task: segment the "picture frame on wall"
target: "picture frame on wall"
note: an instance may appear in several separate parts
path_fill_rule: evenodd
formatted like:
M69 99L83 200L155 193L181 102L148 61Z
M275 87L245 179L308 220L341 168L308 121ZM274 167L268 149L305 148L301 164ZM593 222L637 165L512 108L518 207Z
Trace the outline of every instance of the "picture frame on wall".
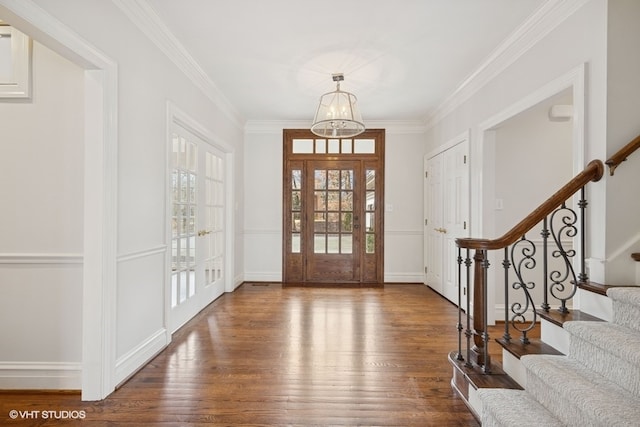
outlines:
M28 36L11 26L3 24L0 20L0 98L29 98L31 93L31 49L32 45L31 40Z

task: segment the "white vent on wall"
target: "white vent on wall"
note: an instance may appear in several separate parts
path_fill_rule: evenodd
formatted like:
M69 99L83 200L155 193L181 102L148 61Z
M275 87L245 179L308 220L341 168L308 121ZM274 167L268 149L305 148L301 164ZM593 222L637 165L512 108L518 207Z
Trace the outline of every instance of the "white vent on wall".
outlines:
M573 115L573 105L552 105L549 110L549 120L556 122L568 121L572 119Z

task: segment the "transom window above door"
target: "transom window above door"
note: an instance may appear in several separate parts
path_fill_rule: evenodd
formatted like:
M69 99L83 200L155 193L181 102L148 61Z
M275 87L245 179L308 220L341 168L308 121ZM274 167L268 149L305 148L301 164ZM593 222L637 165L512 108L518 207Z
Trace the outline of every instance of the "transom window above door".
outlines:
M376 150L376 140L368 138L342 139L303 138L297 138L292 140L291 152L294 154L375 154Z

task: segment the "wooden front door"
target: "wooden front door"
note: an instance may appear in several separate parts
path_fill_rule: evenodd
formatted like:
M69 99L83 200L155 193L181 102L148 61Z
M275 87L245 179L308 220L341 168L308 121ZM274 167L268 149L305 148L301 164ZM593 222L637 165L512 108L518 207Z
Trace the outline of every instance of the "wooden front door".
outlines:
M288 283L383 283L383 250L384 130L368 131L353 139L325 139L317 137L307 130L284 130L283 227L283 282Z

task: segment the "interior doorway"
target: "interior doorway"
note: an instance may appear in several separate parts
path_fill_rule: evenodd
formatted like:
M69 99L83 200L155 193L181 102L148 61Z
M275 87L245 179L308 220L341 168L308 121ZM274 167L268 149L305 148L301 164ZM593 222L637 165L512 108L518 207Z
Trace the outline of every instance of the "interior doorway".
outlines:
M283 196L283 282L288 283L335 283L382 284L384 275L383 264L384 242L384 130L369 130L356 137L347 139L331 139L319 138L307 130L285 130L283 134L284 151Z

